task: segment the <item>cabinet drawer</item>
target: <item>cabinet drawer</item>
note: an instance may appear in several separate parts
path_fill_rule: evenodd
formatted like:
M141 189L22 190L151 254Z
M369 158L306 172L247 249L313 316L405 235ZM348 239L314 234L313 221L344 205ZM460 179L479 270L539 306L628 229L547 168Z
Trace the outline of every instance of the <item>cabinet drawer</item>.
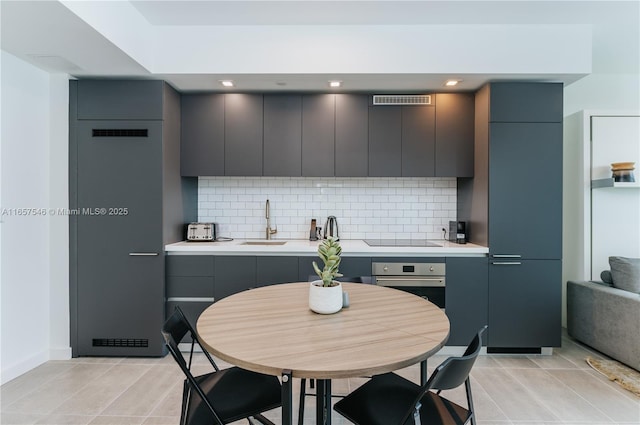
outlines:
M214 257L209 255L177 256L166 256L166 276L214 276Z
M214 276L172 276L167 278L166 283L166 294L167 298L176 297L214 297Z

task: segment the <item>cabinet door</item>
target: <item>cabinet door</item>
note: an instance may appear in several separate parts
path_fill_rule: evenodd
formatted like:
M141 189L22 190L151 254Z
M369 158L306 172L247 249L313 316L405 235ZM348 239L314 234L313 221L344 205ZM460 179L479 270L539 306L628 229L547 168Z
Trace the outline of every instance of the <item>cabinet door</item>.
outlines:
M490 282L489 286L488 329L488 346L494 348L516 348L559 347L561 342L561 285L561 260L540 260L500 261L492 260L489 269Z
M484 257L447 257L446 262L446 286L445 309L450 321L450 335L447 345L460 346L466 346L476 334L480 328L488 323L488 259Z
M368 173L368 97L364 95L344 94L337 94L335 104L335 177L366 177Z
M435 107L431 106L402 106L402 133L401 152L402 176L409 177L431 177L435 175Z
M346 277L371 277L371 257L342 257L339 269L339 272ZM319 257L316 256L312 257L299 257L299 281L305 281L319 279L312 266L312 262L315 261L322 270L323 264Z
M224 154L225 150L224 135L224 94L196 94L192 95L182 95L181 103L181 176L224 176Z
M163 81L117 80L78 80L77 85L77 118L83 120L163 120Z
M216 301L233 294L243 291L247 289L256 287L256 256L215 256L215 268L214 291Z
M402 174L402 157L401 153L402 143L402 108L399 106L371 106L369 109L369 133L368 137L369 153L369 168L368 175L374 177L400 177Z
M335 152L335 94L318 94L316 95L305 95L302 99L302 176L334 176Z
M490 122L563 122L563 83L534 83L506 82L504 83L491 83L490 88Z
M489 241L491 255L515 254L527 259L559 259L562 255L562 123L490 123L489 179Z
M475 97L473 93L448 93L444 94L437 94L435 134L436 139L435 146L435 177L473 177L474 167L474 121Z
M264 149L263 176L301 176L302 149L301 142L302 135L301 122L301 95L264 95Z
M263 286L282 283L298 282L298 257L274 256L257 256L257 286Z
M162 232L162 121L79 121L77 127L77 200L81 213L77 215L77 245L73 248L77 253L77 355L158 356L163 353L163 342L158 332L164 320L164 262Z
M225 163L225 176L262 176L263 152L263 100L262 95L244 94L225 94L225 147L224 151Z

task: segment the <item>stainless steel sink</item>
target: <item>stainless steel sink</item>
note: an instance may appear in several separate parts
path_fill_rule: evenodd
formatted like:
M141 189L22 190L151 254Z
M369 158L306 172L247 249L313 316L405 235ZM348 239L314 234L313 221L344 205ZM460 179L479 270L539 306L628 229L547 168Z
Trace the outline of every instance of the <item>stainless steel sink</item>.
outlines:
M276 246L279 245L283 245L287 243L287 241L249 241L241 243L241 245L260 245L267 246L272 245Z

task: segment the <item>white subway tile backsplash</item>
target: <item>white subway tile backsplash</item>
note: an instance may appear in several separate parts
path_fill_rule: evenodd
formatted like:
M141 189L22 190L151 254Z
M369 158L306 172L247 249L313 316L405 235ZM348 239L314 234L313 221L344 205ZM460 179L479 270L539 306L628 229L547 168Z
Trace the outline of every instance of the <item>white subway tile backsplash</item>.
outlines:
M198 221L212 221L218 223L218 235L227 237L263 239L265 231L265 200L270 200L272 226L277 226L278 232L275 236L280 239L308 239L311 218L316 218L318 226L323 227L327 216L334 215L338 219L341 239L386 238L407 239L442 238L441 227L448 227L448 220L456 220L456 178L330 178L252 177L199 177Z

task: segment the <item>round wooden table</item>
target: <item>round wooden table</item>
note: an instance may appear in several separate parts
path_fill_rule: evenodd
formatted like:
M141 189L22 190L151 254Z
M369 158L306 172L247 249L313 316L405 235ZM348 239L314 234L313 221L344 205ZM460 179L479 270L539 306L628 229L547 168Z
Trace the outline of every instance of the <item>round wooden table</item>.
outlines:
M318 379L318 397L330 404L330 379L382 374L422 362L426 374L426 359L443 347L449 335L449 320L441 309L420 297L399 290L368 284L343 283L343 290L349 294L350 306L333 315L321 315L308 310L308 281L262 287L239 293L221 300L206 309L197 321L197 331L204 346L215 356L230 363L252 371L283 377L283 424L291 423L291 377ZM322 422L330 424L330 417L325 406L318 402L318 417L323 408Z

